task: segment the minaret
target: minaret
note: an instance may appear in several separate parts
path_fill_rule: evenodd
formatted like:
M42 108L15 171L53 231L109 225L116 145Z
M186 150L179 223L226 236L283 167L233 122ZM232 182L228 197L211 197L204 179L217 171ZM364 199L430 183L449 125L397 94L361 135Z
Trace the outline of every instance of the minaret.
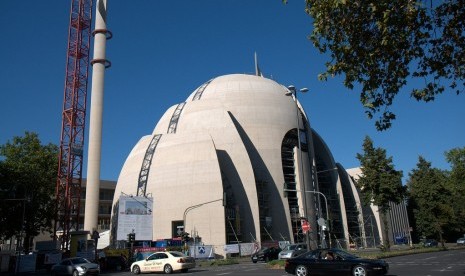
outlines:
M98 223L99 190L100 186L100 173L101 153L102 131L103 98L104 86L104 81L105 69L110 66L110 62L105 58L106 44L106 40L111 38L111 33L106 29L107 9L107 0L97 0L96 7L96 13L95 30L93 31L94 39L94 55L91 63L93 66L92 75L91 106L88 153L87 172L86 197L84 219L84 229L91 232L97 229Z

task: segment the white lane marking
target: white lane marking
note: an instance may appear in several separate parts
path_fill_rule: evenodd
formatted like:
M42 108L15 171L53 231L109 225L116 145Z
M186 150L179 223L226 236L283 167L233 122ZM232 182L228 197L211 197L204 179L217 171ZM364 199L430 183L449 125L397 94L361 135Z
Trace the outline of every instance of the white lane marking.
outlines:
M451 271L452 271L452 267L450 265L449 267L439 270L440 272Z

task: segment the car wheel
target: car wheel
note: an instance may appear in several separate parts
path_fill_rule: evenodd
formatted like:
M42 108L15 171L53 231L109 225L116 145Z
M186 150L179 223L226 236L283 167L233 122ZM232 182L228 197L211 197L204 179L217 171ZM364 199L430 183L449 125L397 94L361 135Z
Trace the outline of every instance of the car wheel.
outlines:
M132 269L132 273L136 274L140 274L141 271L139 266L137 265L135 265Z
M254 260L251 262L256 263L257 263L257 260Z
M79 276L79 272L76 270L75 269L72 273L72 276Z
M308 274L308 272L307 267L306 267L303 265L298 265L295 270L295 275L298 276L307 276Z
M166 274L170 274L174 271L173 270L171 266L172 265L166 264L168 265L165 265L164 269L164 273Z
M365 267L361 266L362 265L358 265L354 267L352 271L352 275L355 276L365 276L367 275L367 271L366 271Z

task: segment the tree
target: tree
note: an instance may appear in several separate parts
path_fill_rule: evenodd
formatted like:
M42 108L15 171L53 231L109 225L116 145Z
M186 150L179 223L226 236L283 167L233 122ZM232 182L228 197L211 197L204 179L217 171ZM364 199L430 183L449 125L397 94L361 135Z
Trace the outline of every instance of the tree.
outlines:
M444 239L443 237L444 229L454 217L454 211L451 202L451 188L447 182L447 172L431 167L431 163L426 161L421 155L417 164L417 168L412 170L409 174L409 179L407 183L409 196L413 206L413 211L415 218L415 223L420 234L425 237L434 236L438 237L444 247Z
M387 158L385 149L373 147L373 141L366 135L363 144L363 154L357 154L357 158L360 161L362 174L356 184L361 191L362 202L366 205L373 204L377 206L383 220L384 230L384 238L383 245L388 251L390 247L389 236L388 218L387 213L390 209L390 203L400 203L405 197L405 190L402 184L403 171L396 171L392 161L392 157Z
M445 153L446 159L451 165L451 171L449 177L449 184L452 190L451 196L453 197L451 202L454 211L455 219L451 221L451 228L457 233L463 234L465 231L465 168L465 147L461 148L456 148L449 151Z
M320 80L327 80L328 76L345 75L344 85L352 90L357 83L361 86L360 99L367 115L371 120L375 114L380 114L375 124L378 130L388 129L396 117L389 109L395 97L407 83L407 78L418 79L419 87L412 89L411 96L419 101L432 102L437 95L443 93L447 88L458 94L463 93L465 82L465 36L465 6L462 0L426 1L414 0L369 0L365 1L355 0L306 0L306 11L313 19L313 30L309 38L321 53L330 53L330 59L326 64L326 71L318 76Z
M0 237L7 238L14 236L19 238L23 232L24 236L24 248L26 252L29 250L31 243L33 237L38 235L42 231L50 231L54 217L55 203L54 196L56 180L58 160L58 147L52 144L42 145L37 134L28 132L22 137L14 137L12 141L0 146L0 200L2 203L0 206Z

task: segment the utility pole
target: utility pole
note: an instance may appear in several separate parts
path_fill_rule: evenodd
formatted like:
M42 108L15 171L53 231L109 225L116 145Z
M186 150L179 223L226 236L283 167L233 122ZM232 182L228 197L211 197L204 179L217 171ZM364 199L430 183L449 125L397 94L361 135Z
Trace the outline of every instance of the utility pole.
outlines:
M303 191L306 193L312 193L317 194L323 196L325 202L326 210L326 222L329 221L329 216L328 205L326 196L322 193L318 191ZM320 224L320 235L321 239L320 246L323 246L324 238L324 231L322 226ZM294 189L296 190L288 189L285 186L283 190L285 192L300 192L300 190ZM330 230L328 225L327 227L328 231L328 235L330 236ZM309 246L308 244L306 245ZM311 247L307 247L309 248Z

